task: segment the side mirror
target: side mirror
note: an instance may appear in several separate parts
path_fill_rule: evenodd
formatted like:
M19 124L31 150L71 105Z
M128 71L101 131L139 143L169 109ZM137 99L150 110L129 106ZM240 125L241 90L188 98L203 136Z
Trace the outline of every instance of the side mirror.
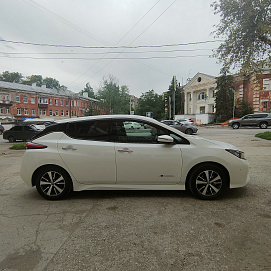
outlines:
M158 136L158 142L167 143L173 143L174 141L174 140L171 136L165 135L160 135L162 136Z

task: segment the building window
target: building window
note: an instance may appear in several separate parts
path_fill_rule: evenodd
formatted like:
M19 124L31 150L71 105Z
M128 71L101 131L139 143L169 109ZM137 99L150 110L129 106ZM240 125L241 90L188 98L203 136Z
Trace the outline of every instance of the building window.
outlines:
M25 108L25 113L24 111L25 115L29 115L29 111L28 108Z
M35 104L35 98L33 97L31 97L31 104Z
M66 100L66 106L68 106L68 100Z
M3 108L0 108L0 114L4 114L4 112Z
M17 115L21 115L21 108L17 108Z
M201 92L198 97L198 100L202 100L206 99L206 93L205 92Z
M69 116L69 112L70 111L66 110L66 116Z
M62 107L63 105L63 100L60 101L61 105Z
M205 106L201 107L200 108L200 114L205 114Z
M23 97L24 103L27 103L27 96L25 96Z
M55 100L55 105L58 106L58 100Z
M48 104L48 98L46 97L39 97L38 100L39 104Z
M49 99L49 105L52 105L52 99Z
M10 114L10 109L8 108L6 108L6 114Z
M61 116L64 116L64 110L61 110Z
M268 91L270 91L270 79L263 79L263 90Z
M56 110L55 113L56 116L58 116L58 110Z
M46 115L46 109L43 110L43 115Z
M49 112L50 116L54 115L53 114L53 111L51 109Z
M35 109L32 109L32 115L35 115Z
M263 112L267 112L267 101L265 102L263 102Z
M18 95L16 95L16 102L20 102L20 96Z

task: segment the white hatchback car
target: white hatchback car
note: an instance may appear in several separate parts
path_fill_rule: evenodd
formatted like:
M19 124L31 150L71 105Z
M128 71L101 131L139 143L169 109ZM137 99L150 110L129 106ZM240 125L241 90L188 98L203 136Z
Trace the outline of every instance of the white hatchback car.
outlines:
M244 157L244 153L232 145L224 143L187 135L171 127L147 117L123 115L104 115L70 119L61 121L48 127L27 143L27 149L23 157L21 167L21 176L25 183L31 186L35 186L42 197L52 200L64 198L72 191L89 190L103 190L107 189L114 190L128 189L143 190L189 190L197 197L201 199L214 199L224 193L227 189L245 186L249 180L248 169L248 164ZM132 130L125 127L124 122L132 122L140 124L141 128Z

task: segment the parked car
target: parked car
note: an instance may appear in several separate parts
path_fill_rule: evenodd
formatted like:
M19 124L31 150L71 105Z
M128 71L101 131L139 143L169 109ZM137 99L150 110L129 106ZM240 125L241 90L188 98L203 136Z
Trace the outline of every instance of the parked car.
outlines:
M254 114L250 114L246 115L241 118L237 119L232 119L234 120L229 121L228 125L232 127L233 129L237 129L241 126L257 126L261 128L261 129L265 129L269 126L271 125L271 113L258 113Z
M29 140L34 136L38 134L41 130L36 129L34 126L30 125L17 125L8 130L4 131L3 138L4 139L9 140L9 142L14 142L17 140L21 140L25 141Z
M0 135L2 135L5 130L3 126L1 124L0 126Z
M191 118L187 118L185 119L176 119L176 122L181 123L192 125L195 125L193 120L189 119Z
M198 130L196 126L172 120L164 120L160 122L163 123L172 127L173 127L178 130L186 134L190 134L189 135L197 133Z
M140 129L142 126L140 123L127 121L125 122L124 123L124 127L127 129Z
M201 199L214 199L220 196L229 188L242 187L249 181L248 164L243 152L234 146L225 143L189 136L169 126L147 117L124 115L105 115L63 120L46 128L31 141L26 143L27 149L22 159L21 168L21 176L24 182L31 187L35 186L41 196L50 200L56 200L64 198L73 191L90 190L123 190L127 189L142 190L189 190L197 197ZM125 122L143 123L152 128L140 129L133 132L124 126Z

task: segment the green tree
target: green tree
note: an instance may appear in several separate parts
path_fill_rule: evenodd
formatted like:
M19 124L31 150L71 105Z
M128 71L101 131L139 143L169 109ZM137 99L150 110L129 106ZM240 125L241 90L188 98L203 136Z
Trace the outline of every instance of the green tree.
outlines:
M89 81L84 88L84 89L79 92L82 96L84 92L85 93L88 93L88 97L91 98L95 98L95 94L93 88L91 87Z
M22 81L22 84L28 85L32 85L33 83L37 83L35 84L39 87L43 86L42 85L43 79L41 75L30 75L32 76L27 76L25 80Z
M55 79L50 77L46 77L43 81L43 85L44 83L46 86L46 88L56 89L59 90L61 88L60 85L59 81Z
M183 89L182 88L176 79L176 83L175 100L175 112L173 112L173 106L171 103L171 110L172 108L171 116L181 113L182 107L182 102L183 104L182 97L181 93ZM174 78L173 78L170 85L169 86L168 91L169 89L168 94L167 96L171 96L173 95L174 87ZM172 104L173 100L171 97L171 102ZM167 118L169 118L168 116Z
M164 105L163 96L158 94L153 91L155 90L150 90L147 92L142 94L139 99L138 104L136 111L137 114L145 116L147 112L152 112L153 114L153 118L160 120L164 117L164 109L165 111Z
M129 114L129 91L127 86L119 86L117 81L114 77L110 76L109 79L104 79L101 87L98 91L96 98L100 100L102 106L108 115L109 114Z
M232 67L238 69L242 73L247 75L258 71L266 65L270 66L271 44L271 4L270 0L220 0L213 3L214 13L219 14L221 19L214 32L217 37L225 39L221 44L214 54L224 66L228 68Z
M23 77L22 74L21 74L17 72L10 72L7 71L3 72L0 76L0 81L2 81L14 83L21 83Z
M234 78L232 75L227 75L227 70L223 69L221 72L221 76L218 77L216 81L217 87L216 86L217 91L215 95L216 113L216 119L217 121L221 121L223 122L233 117L234 95L234 90L233 86Z
M253 109L251 105L247 102L243 100L241 101L239 101L236 108L235 112L235 116L240 118L241 117L248 114L252 114L253 113Z

